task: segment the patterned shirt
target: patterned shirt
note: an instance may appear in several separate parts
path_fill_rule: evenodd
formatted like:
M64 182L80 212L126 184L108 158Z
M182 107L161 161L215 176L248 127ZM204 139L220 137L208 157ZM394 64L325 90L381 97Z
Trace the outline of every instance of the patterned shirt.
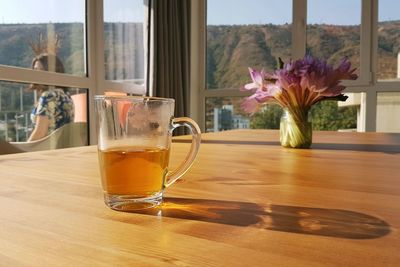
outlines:
M40 97L37 105L32 111L31 115L31 119L35 127L35 125L37 116L47 116L50 122L48 130L48 134L67 123L73 122L74 118L74 105L71 97L67 94L61 89L55 88L43 92Z

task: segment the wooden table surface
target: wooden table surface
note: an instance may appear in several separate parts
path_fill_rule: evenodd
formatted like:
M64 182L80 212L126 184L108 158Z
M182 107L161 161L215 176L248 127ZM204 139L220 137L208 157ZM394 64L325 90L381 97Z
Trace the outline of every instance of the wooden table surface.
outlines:
M161 208L133 213L116 212L106 207L103 201L95 146L0 156L0 266L400 266L400 134L314 132L313 148L304 150L281 148L277 131L257 130L236 130L227 132L204 134L198 158L190 171L178 182L166 191L166 200ZM171 167L176 166L188 150L189 144L186 137L178 137L172 145Z

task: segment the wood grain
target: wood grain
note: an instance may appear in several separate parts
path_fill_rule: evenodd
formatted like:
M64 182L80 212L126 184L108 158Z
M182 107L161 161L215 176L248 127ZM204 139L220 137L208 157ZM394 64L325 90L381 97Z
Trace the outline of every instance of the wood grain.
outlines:
M400 134L315 132L312 149L301 150L281 148L277 131L256 130L239 130L219 133L204 134L198 158L190 171L166 192L162 208L133 213L116 212L106 207L103 200L98 168L96 146L0 156L0 266L341 266L398 266L400 259ZM189 149L188 137L176 137L172 147L171 168L177 166Z

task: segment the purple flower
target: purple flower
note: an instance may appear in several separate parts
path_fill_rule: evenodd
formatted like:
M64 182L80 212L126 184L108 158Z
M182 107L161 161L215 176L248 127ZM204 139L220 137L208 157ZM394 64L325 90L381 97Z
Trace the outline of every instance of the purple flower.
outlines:
M258 89L262 90L263 86L264 88L265 80L265 74L264 70L261 70L261 72L254 70L253 69L249 67L249 71L251 78L253 82L251 83L246 84L242 89L243 91L248 90Z
M253 82L245 85L242 90L251 90L254 94L244 99L242 107L246 112L254 114L262 104L271 101L275 101L283 107L292 110L302 110L306 112L310 109L312 105L322 100L329 98L336 98L341 95L345 87L339 83L343 80L354 80L358 77L347 58L342 59L338 67L336 68L326 62L308 55L301 59L294 61L291 60L280 69L277 69L273 74L269 74L263 71L259 72L250 68L249 71Z
M274 84L266 82L267 80L273 78L273 76L266 74L263 70L259 72L250 68L249 69L250 75L253 81L253 82L245 85L242 89L242 91L250 90L254 92L250 97L245 98L241 105L242 108L245 112L253 114L257 111L261 103L263 103L274 98L274 97L281 89L280 87Z

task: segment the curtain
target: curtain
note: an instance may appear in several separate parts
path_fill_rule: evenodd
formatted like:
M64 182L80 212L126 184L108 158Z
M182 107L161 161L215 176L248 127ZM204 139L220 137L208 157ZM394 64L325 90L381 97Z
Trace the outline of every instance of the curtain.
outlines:
M152 11L151 22L150 66L149 85L153 96L175 98L175 117L189 116L189 98L190 54L190 0L151 0Z

